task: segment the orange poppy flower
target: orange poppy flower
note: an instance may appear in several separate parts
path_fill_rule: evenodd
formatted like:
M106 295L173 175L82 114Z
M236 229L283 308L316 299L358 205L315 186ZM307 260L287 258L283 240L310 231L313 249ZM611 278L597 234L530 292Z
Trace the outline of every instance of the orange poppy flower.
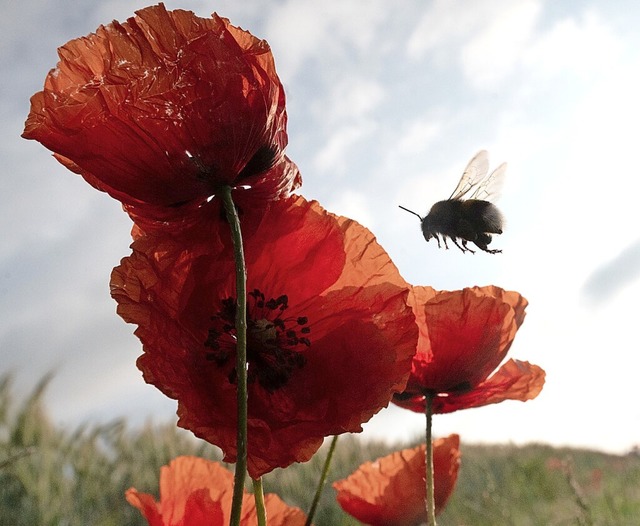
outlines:
M410 526L425 523L427 519L426 508L425 457L426 445L422 444L414 448L398 451L372 462L365 463L346 479L333 483L339 504L346 512L365 524L376 526ZM460 463L459 436L455 434L445 438L434 440L434 482L436 515L443 510L456 484Z
M93 186L145 214L166 220L167 210L199 206L218 191L220 186L251 187L257 195L269 197L287 193L301 182L298 170L271 170L284 159L283 150L287 142L285 97L268 44L216 15L205 19L183 10L167 11L162 3L141 10L122 24L115 22L98 28L96 33L70 41L58 50L60 62L46 77L43 90L32 97L23 137L37 140L54 152L59 161L82 176Z
M160 502L156 501L152 495L139 492L133 487L126 491L126 498L129 503L140 510L150 526L222 526L228 524L232 501L234 478L233 474L218 463L196 457L180 456L161 468L160 477ZM300 509L288 506L276 494L266 494L265 499L265 509L271 526L301 526L305 524L306 516ZM252 526L258 523L253 494L244 493L241 525Z
M418 338L414 315L406 300L410 289L370 232L352 220L327 213L319 205L298 196L272 201L244 237L248 282L248 471L254 479L275 468L310 459L327 435L361 431L361 424L389 403L393 393L404 390ZM121 317L139 326L135 333L143 343L144 354L137 360L145 380L178 401L179 425L223 449L226 461L236 461L235 282L233 257L229 239L217 236L203 224L184 235L163 232L139 237L132 245L133 252L112 273L111 286Z
M467 288L451 292L437 292L429 287L414 287L410 298L420 330L420 336L411 374L405 392L395 395L393 402L400 406L418 412L425 412L425 394L435 395L432 409L436 413L443 413L500 402L507 399L526 401L535 398L543 388L545 373L540 367L519 360L509 360L493 375L488 377L503 361L524 319L527 302L520 294L492 286Z

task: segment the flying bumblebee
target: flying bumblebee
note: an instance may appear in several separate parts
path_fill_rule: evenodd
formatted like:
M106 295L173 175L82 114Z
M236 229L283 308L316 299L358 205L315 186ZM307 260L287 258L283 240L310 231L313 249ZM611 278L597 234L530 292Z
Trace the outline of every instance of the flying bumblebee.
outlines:
M506 162L500 165L488 175L489 160L487 152L483 150L475 155L468 164L456 188L448 199L435 203L425 218L401 205L400 208L415 215L420 218L423 235L426 241L435 238L441 248L439 235L443 237L444 247L448 250L447 237L463 252L475 252L466 245L471 242L483 251L494 254L502 251L498 249L489 249L488 246L492 240L492 234L501 234L503 230L503 215L491 201L497 199L506 171Z

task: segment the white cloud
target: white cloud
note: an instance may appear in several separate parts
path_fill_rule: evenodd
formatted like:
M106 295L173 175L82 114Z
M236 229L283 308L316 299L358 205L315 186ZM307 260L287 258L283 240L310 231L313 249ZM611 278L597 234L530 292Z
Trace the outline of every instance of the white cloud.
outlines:
M616 254L608 261L596 269L588 278L585 282L582 290L586 298L596 303L601 303L612 299L617 293L632 286L634 282L640 280L640 240L636 240L627 246Z
M637 95L640 91L639 57L635 64L627 63L609 70L606 75L591 84L591 88L578 100L566 123L564 157L562 166L557 167L560 171L554 182L553 194L548 197L560 205L570 200L575 227L572 237L590 248L595 259L589 259L594 265L602 258L597 255L606 247L614 248L625 246L637 237L638 230L636 197L640 191L640 179L636 174L638 165L637 146L637 128L640 121L640 108L637 103Z
M473 87L485 90L493 90L516 72L523 73L528 77L532 75L546 76L571 71L579 74L592 76L608 68L620 53L622 48L619 40L595 10L575 11L572 15L557 19L548 30L539 25L544 12L542 3L538 0L511 2L504 0L490 0L469 4L464 2L437 0L427 8L407 42L407 53L410 58L418 59L430 54L438 64L455 64L460 67L467 81Z
M536 73L547 76L569 72L573 72L583 77L592 78L601 75L612 67L619 63L621 53L623 49L622 43L612 30L598 14L591 10L574 17L561 19L554 24L549 31L539 36L526 50L523 59L523 66L533 69Z
M419 59L430 53L434 55L438 62L460 60L459 53L463 49L463 62L468 61L468 65L473 71L476 61L485 64L487 55L495 56L499 62L508 62L508 55L512 53L510 46L516 44L530 32L530 26L540 10L540 2L536 0L527 0L516 2L505 0L484 0L471 3L461 0L436 0L428 4L407 42L407 55L413 59ZM475 49L482 56L476 56Z
M319 171L326 172L331 171L340 175L349 165L349 153L353 148L371 135L377 127L377 123L373 115L384 99L384 91L379 83L353 75L339 80L329 85L326 92L316 98L311 109L311 113L324 142L318 149L314 156L314 165Z
M403 134L398 139L395 148L399 154L408 155L414 155L424 151L428 146L438 135L441 129L441 124L430 118L425 118L412 121L407 125Z
M537 1L525 1L510 4L501 11L462 47L461 52L462 69L468 81L473 86L483 89L492 89L510 75L517 66L523 51L534 34L535 27L541 12L541 7Z
M321 125L331 132L333 127L344 122L356 122L361 119L366 118L379 107L385 97L384 87L377 81L352 75L353 76L344 77L328 85L325 93L319 95L314 104L312 110L314 116Z
M455 43L475 30L480 23L480 14L487 2L474 2L472 9L469 3L462 0L436 0L428 4L407 41L406 49L409 57L416 60L424 55Z
M370 122L362 122L364 123L349 124L333 130L324 146L320 148L314 159L314 163L318 171L325 172L331 172L342 174L349 165L347 161L347 157L350 149L363 140L373 132L375 126Z
M364 193L345 188L335 193L333 198L327 204L327 209L336 214L352 218L368 228L373 230L375 222L375 218L371 206L371 201Z
M267 14L266 35L274 50L280 50L278 57L278 68L285 78L292 79L306 60L313 58L326 62L344 56L345 51L354 50L365 52L371 48L379 25L382 21L387 9L384 2L369 2L366 7L353 2L323 2L288 0L273 8Z

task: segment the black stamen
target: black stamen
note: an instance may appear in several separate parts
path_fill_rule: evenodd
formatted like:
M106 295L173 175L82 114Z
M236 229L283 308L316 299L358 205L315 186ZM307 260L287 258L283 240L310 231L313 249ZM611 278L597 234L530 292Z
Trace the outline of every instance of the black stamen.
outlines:
M266 300L265 295L256 288L249 293L248 318L248 342L247 346L248 382L257 381L266 391L273 392L286 384L295 370L304 366L307 360L302 350L311 346L311 340L305 336L311 333L306 316L284 318L280 316L288 307L288 296L284 295ZM235 382L237 377L233 363L236 343L235 326L235 317L236 307L234 298L227 298L222 301L222 309L210 319L214 325L209 329L207 339L204 344L207 349L204 356L206 360L226 369L230 382Z
M274 165L276 158L276 149L268 145L263 145L258 149L237 176L237 181L239 181L261 173L269 169Z

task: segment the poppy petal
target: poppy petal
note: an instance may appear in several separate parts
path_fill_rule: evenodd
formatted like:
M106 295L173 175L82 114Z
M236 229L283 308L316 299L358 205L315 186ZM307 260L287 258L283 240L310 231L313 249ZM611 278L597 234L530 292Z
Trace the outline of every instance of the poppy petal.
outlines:
M60 62L47 76L43 90L33 95L23 137L38 141L51 150L64 165L83 176L90 184L149 216L167 217L166 209L193 202L199 205L215 193L220 185L255 187L262 196L286 195L300 180L298 175L270 170L283 160L283 150L287 143L285 97L268 44L215 15L206 19L184 10L168 11L160 4L140 10L125 22L100 26L94 34L70 41L59 49Z
M474 386L486 378L502 361L517 329L512 308L509 304L488 294L478 294L474 289L464 289L463 291L441 292L424 305L425 317L431 351L433 358L423 372L422 382L436 392L445 392L456 389L460 386Z
M167 524L178 524L181 526L224 526L225 522L221 504L218 502L213 502L209 496L209 490L203 488L192 492L189 496L185 505L184 514L182 521L176 523L170 522Z
M264 497L265 510L269 526L305 526L307 517L301 509L287 505L277 494L266 494ZM257 515L257 511L253 495L246 494L243 502L241 522L241 526L253 526L258 524Z
M465 409L493 404L508 400L528 401L536 398L543 388L545 380L545 371L538 366L524 361L511 359L504 363L487 381L483 382L470 391L462 393L449 393L435 398L433 404L433 413L448 413L461 409ZM424 413L426 406L424 395L417 394L406 398L394 398L394 403L399 406L420 413Z
M248 280L250 340L248 348L249 373L248 470L254 479L275 468L310 459L327 435L361 431L361 424L387 404L394 393L404 390L417 340L417 327L406 297L410 289L370 231L352 221L329 214L317 204L298 196L271 202L244 236ZM178 401L179 424L224 450L226 461L236 460L236 409L234 317L234 265L230 241L214 229L210 240L207 227L200 225L195 234L189 231L179 236L164 232L139 237L132 246L134 253L112 272L112 294L118 303L118 312L126 321L138 324L136 335L142 340L144 352L137 362L147 381Z
M436 291L430 287L414 286L409 297L420 331L417 350L412 362L412 371L404 392L394 396L396 405L418 412L425 412L425 395L434 396L434 412L448 412L464 408L496 403L502 399L528 399L536 397L544 383L544 371L536 366L527 367L513 365L527 362L508 362L493 378L490 384L486 379L502 361L513 343L517 330L523 323L528 302L518 292L504 290L496 286L474 287L456 291Z
M126 498L129 503L138 508L151 526L222 526L229 523L234 479L233 474L218 463L197 457L181 456L171 461L169 465L161 468L160 477L160 502L156 502L152 495L138 492L133 487L126 492ZM276 494L266 494L265 499L265 507L270 523L274 526L301 526L305 524L306 516L300 509L287 506ZM245 492L243 499L241 526L251 526L258 523L254 496Z
M470 408L493 404L508 400L527 401L536 398L543 388L545 380L545 371L538 366L525 361L511 359L506 362L488 379L469 392L452 394L451 396L439 398L434 402L434 412L441 413L451 412L463 408Z
M365 463L346 479L334 483L338 502L345 511L363 523L375 526L409 526L421 524L426 521L425 496L426 492L425 479L425 444L415 448L398 451L372 462ZM455 486L460 465L459 435L453 435L434 441L434 477L436 514L440 513L444 508Z
M164 526L163 518L157 503L152 495L138 492L135 488L129 488L125 494L126 500L140 511L147 521L150 526Z

